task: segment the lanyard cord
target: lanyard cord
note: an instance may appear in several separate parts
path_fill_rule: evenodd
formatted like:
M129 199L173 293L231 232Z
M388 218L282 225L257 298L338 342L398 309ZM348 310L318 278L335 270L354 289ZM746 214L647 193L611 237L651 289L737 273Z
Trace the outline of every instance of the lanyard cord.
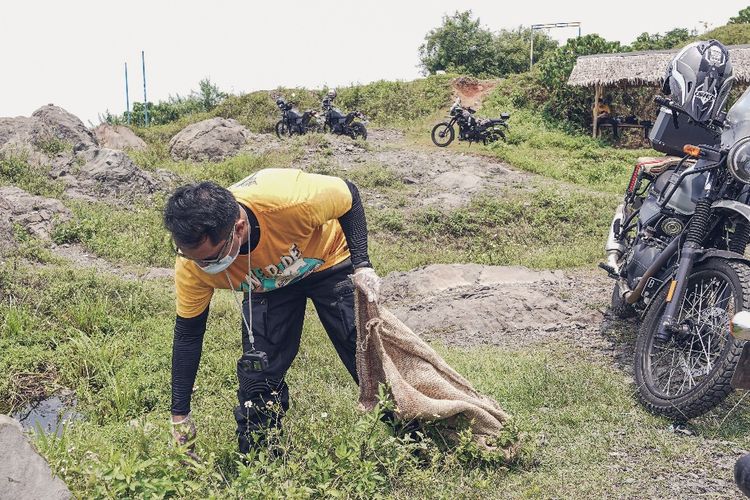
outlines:
M232 292L232 295L236 303L240 310L241 316L246 329L251 351L255 351L254 342L254 337L252 331L252 286L250 278L252 271L250 254L251 254L250 232L250 228L248 223L248 273L246 277L246 281L248 286L248 311L247 318L244 312L244 309L236 294ZM224 272L229 284L231 292L235 290L232 284L228 271L225 270Z

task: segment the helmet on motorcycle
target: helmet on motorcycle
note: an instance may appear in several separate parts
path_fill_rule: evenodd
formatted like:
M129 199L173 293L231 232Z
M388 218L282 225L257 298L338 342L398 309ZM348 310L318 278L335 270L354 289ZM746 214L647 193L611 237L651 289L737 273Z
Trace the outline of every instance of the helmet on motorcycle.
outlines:
M710 40L691 43L682 49L672 60L668 65L662 91L670 95L673 101L680 105L690 117L699 122L703 122L715 119L724 106L734 80L732 66L729 60L729 53L725 46L716 40Z
M276 105L281 108L285 103L284 99L280 96L276 98Z

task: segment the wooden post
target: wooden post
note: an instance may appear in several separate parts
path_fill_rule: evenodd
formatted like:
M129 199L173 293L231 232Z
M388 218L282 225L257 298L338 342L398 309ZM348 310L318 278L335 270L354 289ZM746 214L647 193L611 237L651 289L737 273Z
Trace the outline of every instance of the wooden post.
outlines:
M595 91L594 104L592 108L592 116L593 120L592 127L592 135L595 139L598 135L597 116L597 107L599 100L601 96L602 89L600 84L595 84Z

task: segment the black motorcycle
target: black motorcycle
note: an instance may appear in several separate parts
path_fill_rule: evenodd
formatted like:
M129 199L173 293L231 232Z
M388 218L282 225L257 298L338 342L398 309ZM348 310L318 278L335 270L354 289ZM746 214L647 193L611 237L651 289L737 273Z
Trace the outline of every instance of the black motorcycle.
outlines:
M367 120L364 114L358 111L354 111L344 115L340 110L333 106L333 101L329 98L325 98L322 102L321 106L324 114L324 131L329 131L335 134L348 136L354 139L360 138L367 140L367 130L366 128Z
M282 113L282 119L277 122L275 126L275 130L277 137L281 138L294 135L303 135L309 132L318 132L322 131L320 125L317 121L317 112L313 110L308 110L300 114L291 103L286 102L282 97L276 99L276 104Z
M750 307L750 261L743 256L750 238L750 88L727 113L708 123L693 122L686 112L669 99L657 97L661 110L652 135L653 144L668 144L667 136L692 137L692 144L678 141L686 156L640 159L633 171L622 204L616 209L606 246L607 262L600 264L616 282L612 296L612 311L618 318L639 315L642 320L636 343L634 372L639 398L649 411L681 421L698 416L718 405L734 388L750 389L750 343L745 343L746 336L731 333L730 325L736 314Z
M505 141L506 135L503 129L508 130L507 120L511 117L508 113L503 113L499 119L486 119L478 120L473 116L476 111L470 107L462 107L458 98L450 109L450 120L434 126L431 133L432 142L439 147L446 147L455 139L454 125L457 123L459 127L459 141L480 142L487 144L501 139Z

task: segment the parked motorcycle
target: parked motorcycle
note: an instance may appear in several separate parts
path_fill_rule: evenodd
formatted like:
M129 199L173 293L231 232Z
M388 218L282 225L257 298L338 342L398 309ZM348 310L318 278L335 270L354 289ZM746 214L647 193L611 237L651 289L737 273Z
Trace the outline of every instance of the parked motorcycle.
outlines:
M670 98L656 97L661 110L651 135L655 147L683 144L684 157L641 158L633 170L622 204L618 206L612 222L606 246L607 262L600 265L615 281L612 297L612 312L619 317L640 316L642 320L636 343L634 372L639 399L650 412L682 421L698 416L715 407L735 388L750 389L750 342L750 322L738 315L737 336L730 333L735 314L750 308L750 261L743 255L750 239L750 88L746 91L727 113L715 110L701 119L709 103L722 107L729 89L719 81L712 96L699 93L692 110ZM731 69L722 73L731 82ZM718 61L717 54L708 54Z
M276 98L276 104L282 113L282 119L277 122L275 126L275 130L277 137L282 138L286 136L299 135L303 135L309 132L322 132L321 124L317 120L317 112L313 110L308 110L300 114L291 103L286 102L282 97Z
M344 114L332 104L335 97L335 93L330 93L323 100L321 105L324 116L324 130L339 135L345 135L355 139L360 138L367 140L367 128L366 130L367 119L365 115L358 111L354 111L347 114Z
M470 107L461 107L460 99L456 99L449 112L451 120L439 123L433 127L431 134L432 142L439 147L446 147L454 140L455 136L454 126L457 122L459 129L459 141L480 142L487 144L501 139L505 141L506 135L503 129L508 130L507 120L511 117L508 113L503 113L499 119L486 119L478 120L473 116L476 111Z

